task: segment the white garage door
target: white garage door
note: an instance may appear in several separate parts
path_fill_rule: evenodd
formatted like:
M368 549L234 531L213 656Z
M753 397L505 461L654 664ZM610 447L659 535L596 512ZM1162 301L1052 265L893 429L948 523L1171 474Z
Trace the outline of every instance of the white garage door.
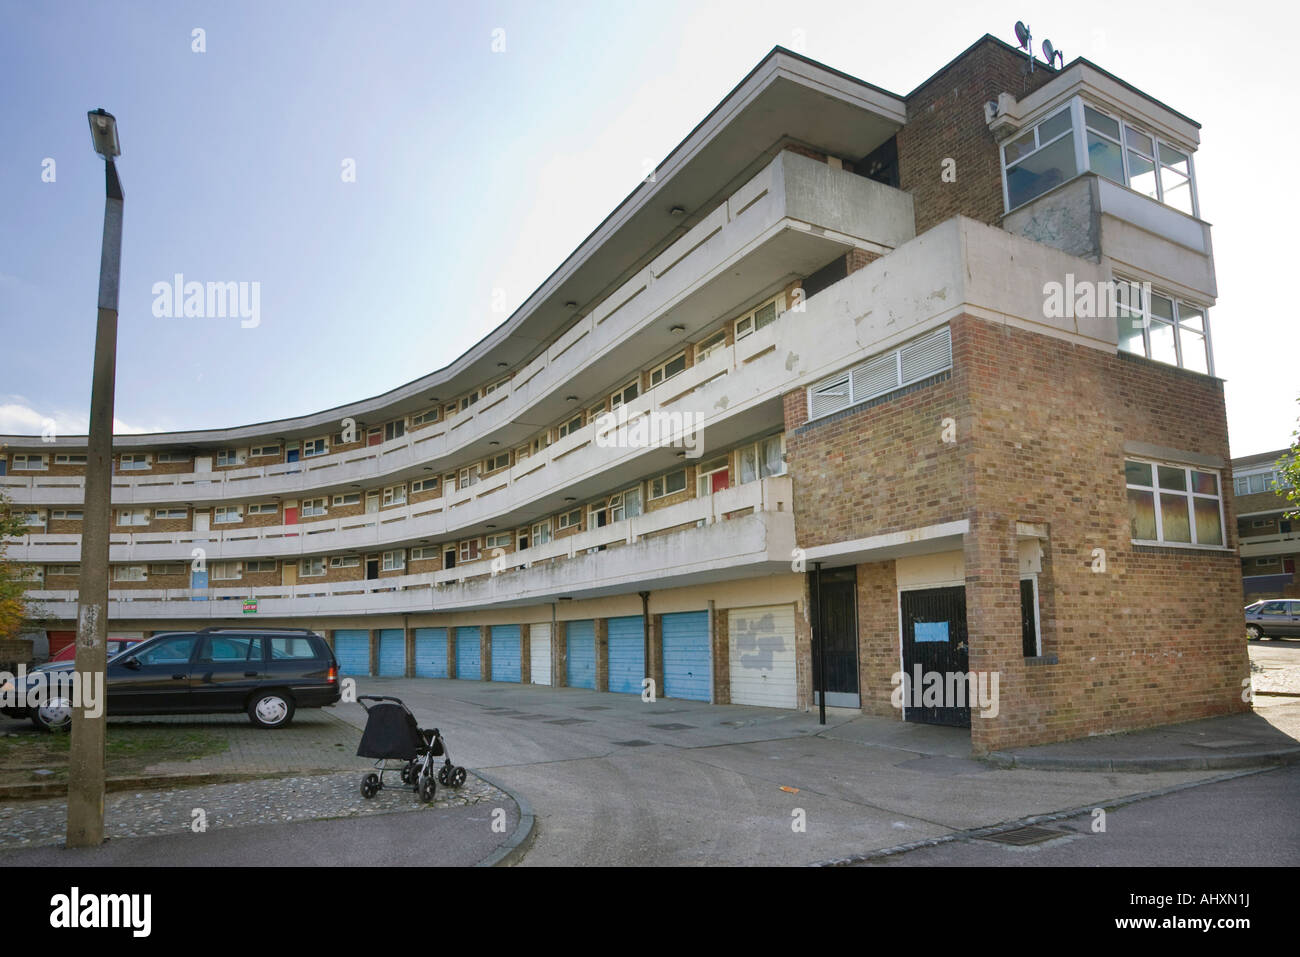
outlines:
M551 664L551 624L534 624L530 626L530 663L531 683L541 685L552 685Z
M730 609L728 614L729 630L730 694L732 703L784 708L796 708L796 688L794 606L788 605Z

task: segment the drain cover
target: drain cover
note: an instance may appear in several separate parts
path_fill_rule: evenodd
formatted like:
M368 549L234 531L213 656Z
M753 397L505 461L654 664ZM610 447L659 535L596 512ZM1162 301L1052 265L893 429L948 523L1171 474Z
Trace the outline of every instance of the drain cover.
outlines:
M987 835L981 838L983 840L1016 846L1024 846L1043 842L1055 838L1063 836L1066 832L1045 827L1037 826L1028 826L1008 831Z

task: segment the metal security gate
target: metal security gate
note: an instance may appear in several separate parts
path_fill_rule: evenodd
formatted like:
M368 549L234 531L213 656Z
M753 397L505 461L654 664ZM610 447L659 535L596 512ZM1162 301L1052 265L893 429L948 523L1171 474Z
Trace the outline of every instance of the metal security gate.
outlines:
M339 665L341 675L348 676L370 676L370 635L368 630L335 630L334 635L334 653Z
M482 676L481 661L480 631L478 626L461 626L456 628L456 679L480 680Z
M731 703L793 709L797 704L794 606L789 605L731 609L728 613L730 690Z
M857 649L858 639L856 604L856 570L851 567L821 572L820 585L815 578L811 586L820 590L819 629L812 646L812 686L814 690L814 705L819 704L820 696L818 692L821 642L826 642L826 704L832 707L860 708Z
M551 638L551 624L546 623L530 625L530 682L538 685L552 685Z
M596 661L594 620L582 620L568 622L566 629L566 675L568 687L595 689Z
M417 628L415 632L415 673L417 677L434 678L448 678L447 655L447 632L445 628Z
M617 693L640 694L645 673L644 666L644 620L642 616L628 616L608 619L608 691Z
M403 629L384 629L379 632L379 675L385 677L401 677L405 675L406 662L405 639Z
M662 641L664 680L663 696L710 702L712 689L711 672L711 652L709 636L709 616L707 611L663 614L662 619Z
M521 682L521 663L522 653L521 630L519 625L493 625L491 629L491 681Z
M908 721L964 727L970 727L970 703L966 678L968 671L968 646L964 586L902 592L900 597L904 675L903 690L904 718Z

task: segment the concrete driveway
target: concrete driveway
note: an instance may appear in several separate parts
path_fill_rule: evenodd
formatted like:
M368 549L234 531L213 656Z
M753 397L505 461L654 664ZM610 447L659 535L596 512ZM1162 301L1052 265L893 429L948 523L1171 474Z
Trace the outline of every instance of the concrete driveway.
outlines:
M440 726L455 762L482 771L530 800L538 820L537 837L523 864L561 865L808 864L1071 808L1102 805L1117 798L1216 777L1213 771L1133 773L993 769L970 758L968 732L863 716L854 711L829 711L827 727L819 727L816 714L668 699L644 704L638 697L571 689L453 680L360 678L359 693L402 697L424 725ZM361 727L365 717L359 705L339 704L332 713Z

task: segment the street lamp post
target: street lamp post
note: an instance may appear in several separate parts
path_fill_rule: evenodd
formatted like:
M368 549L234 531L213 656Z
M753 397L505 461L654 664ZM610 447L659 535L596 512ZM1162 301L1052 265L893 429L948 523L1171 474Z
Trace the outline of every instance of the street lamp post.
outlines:
M105 160L106 192L87 455L75 667L83 692L72 714L66 843L70 847L90 847L102 844L104 825L106 692L103 676L106 663L112 468L112 444L121 238L124 197L113 159L120 154L115 117L100 108L88 113L94 148ZM97 717L87 715L85 688L89 685L101 690Z

